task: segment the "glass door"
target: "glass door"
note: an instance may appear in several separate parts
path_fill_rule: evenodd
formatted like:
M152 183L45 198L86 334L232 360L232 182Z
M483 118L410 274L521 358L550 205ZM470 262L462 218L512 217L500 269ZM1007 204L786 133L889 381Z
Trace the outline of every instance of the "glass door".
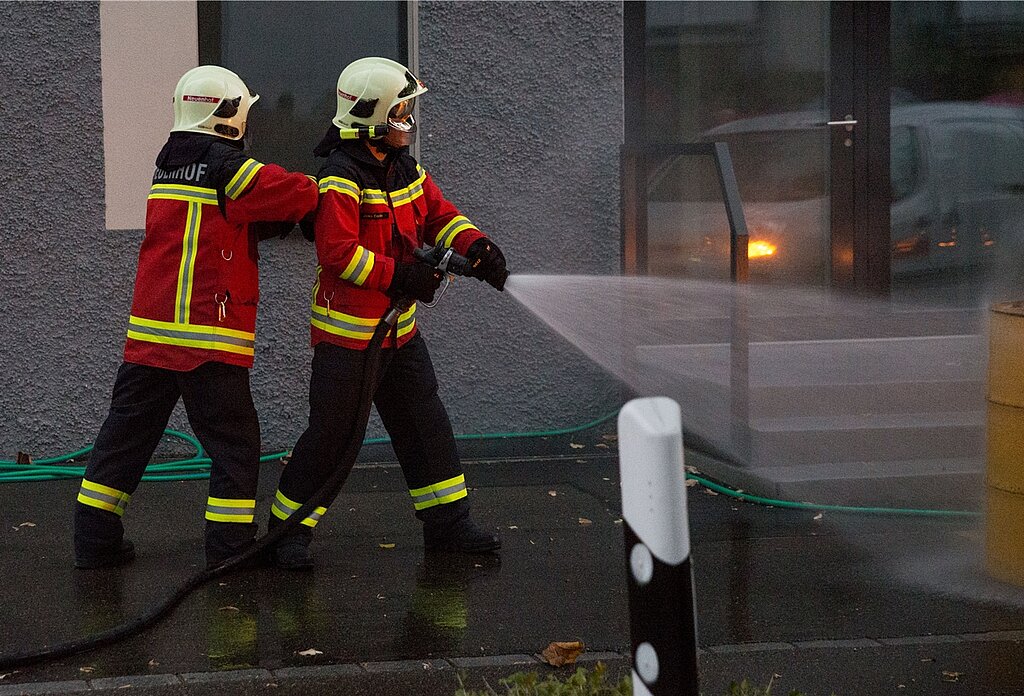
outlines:
M729 146L749 231L748 258L751 280L820 285L830 283L833 251L830 237L832 152L830 98L831 84L830 3L756 1L752 2L656 2L644 4L643 118L626 120L641 131L628 136L638 145L654 146L673 143L724 142ZM729 278L729 227L714 163L709 157L668 156L648 158L643 176L646 184L645 249L646 272L653 275L716 278Z

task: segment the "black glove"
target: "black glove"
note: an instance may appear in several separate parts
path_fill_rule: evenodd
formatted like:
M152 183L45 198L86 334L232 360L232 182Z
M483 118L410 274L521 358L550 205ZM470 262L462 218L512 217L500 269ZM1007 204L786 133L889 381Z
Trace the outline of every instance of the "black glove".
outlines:
M433 301L435 293L441 283L443 276L441 272L423 263L407 264L396 261L392 280L385 294L394 299L407 298L429 303Z
M509 274L506 268L506 261L504 255L495 243L489 239L484 237L473 242L467 250L466 257L469 261L468 275L487 282L499 291L503 290L504 284Z

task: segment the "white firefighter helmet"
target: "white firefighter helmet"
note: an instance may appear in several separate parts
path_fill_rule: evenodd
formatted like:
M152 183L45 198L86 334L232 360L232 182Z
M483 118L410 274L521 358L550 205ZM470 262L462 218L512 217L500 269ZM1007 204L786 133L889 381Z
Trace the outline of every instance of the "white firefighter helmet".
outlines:
M223 67L211 65L203 65L190 70L181 77L176 86L173 102L174 110L174 124L171 132L191 132L213 134L232 140L240 140L245 132L248 110L260 97L249 89L237 74Z
M364 137L377 138L389 132L396 144L409 145L415 130L415 123L412 112L416 97L427 91L427 87L403 65L387 58L377 57L367 57L352 62L341 72L337 85L337 111L332 123L341 129L343 138L357 137L361 130ZM388 126L377 131L375 127Z

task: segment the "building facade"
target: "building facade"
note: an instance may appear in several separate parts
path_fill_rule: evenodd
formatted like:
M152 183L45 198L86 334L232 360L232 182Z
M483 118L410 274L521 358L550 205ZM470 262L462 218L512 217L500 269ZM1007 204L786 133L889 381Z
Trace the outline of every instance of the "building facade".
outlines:
M365 51L412 62L431 90L420 102L420 159L465 214L502 245L514 273L611 273L619 271L618 150L622 140L622 7L621 3L369 3L251 3L224 3L218 26L210 27L208 3L17 3L0 4L0 119L3 123L0 290L7 314L0 342L6 385L0 400L0 448L9 459L20 449L37 457L68 451L92 440L106 412L126 330L145 199L121 200L117 172L107 172L108 159L119 157L140 172L147 190L153 162L171 124L172 77L211 54L211 37L221 36L221 59L261 93L263 110L253 113L254 153L276 148L269 125L289 111L308 115L318 140L333 115L334 84L342 67ZM616 409L618 385L509 297L466 279L420 319L457 434L521 431L579 425ZM298 235L261 246L261 292L253 386L267 452L290 448L306 424L309 367L309 297L316 266L312 247ZM279 161L314 172L311 132L294 133L294 162L278 152ZM581 112L588 114L584 128L565 128L565 120ZM304 90L320 90L316 105L300 104ZM171 427L188 427L181 408L172 417ZM356 33L364 38L358 46L345 40ZM296 22L281 24L290 9Z
M408 63L431 88L419 104L419 157L452 200L506 251L513 274L647 274L685 278L729 278L729 231L714 167L699 156L667 157L666 144L722 142L729 144L750 237L746 256L752 281L867 291L903 302L949 302L972 306L1019 291L1024 246L1024 11L1018 2L436 2L367 3L123 2L0 4L0 116L3 122L0 292L4 304L0 451L50 455L90 442L104 416L124 337L150 167L171 123L170 96L177 75L199 62L219 63L237 71L263 96L251 120L255 156L315 174L311 150L334 112L333 81L347 61L375 52ZM512 299L467 280L420 318L457 433L529 431L580 425L614 411L625 394L621 386ZM287 449L304 427L309 366L308 303L315 263L312 246L297 235L261 246L262 294L253 385L267 450ZM171 426L186 426L180 410Z

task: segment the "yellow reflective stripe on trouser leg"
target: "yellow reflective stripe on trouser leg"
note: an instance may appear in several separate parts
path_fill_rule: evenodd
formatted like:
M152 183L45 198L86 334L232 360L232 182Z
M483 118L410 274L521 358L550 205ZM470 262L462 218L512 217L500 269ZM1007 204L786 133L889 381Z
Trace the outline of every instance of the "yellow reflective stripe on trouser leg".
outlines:
M426 487L410 490L410 494L413 500L415 511L423 510L434 506L453 502L469 495L466 488L464 473L457 476Z
M119 516L123 515L131 497L128 493L106 486L83 479L77 500L80 503L113 513Z
M275 493L275 499L273 503L271 511L274 516L284 521L303 505L293 501L288 498L279 490ZM300 523L310 527L315 527L320 519L326 512L326 507L315 507L313 512Z
M200 224L201 220L201 203L189 202L182 247L182 255L179 269L175 309L175 323L189 323L189 308L191 303L194 271Z
M254 521L256 501L252 499L224 499L210 496L208 500L205 515L205 519L218 522L243 523L250 523Z

